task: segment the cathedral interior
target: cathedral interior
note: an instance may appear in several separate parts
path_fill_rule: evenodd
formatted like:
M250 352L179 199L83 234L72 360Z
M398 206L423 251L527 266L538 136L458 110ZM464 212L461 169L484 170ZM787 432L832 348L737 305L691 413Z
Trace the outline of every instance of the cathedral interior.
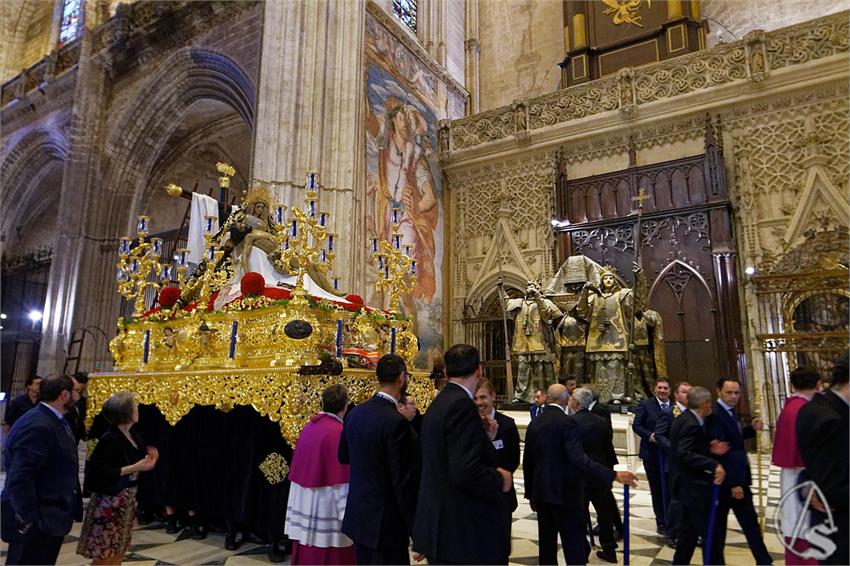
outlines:
M374 387L369 356L398 351L414 367L414 392L426 407L434 385L426 376L448 345L465 342L477 347L500 402L529 401L535 387L519 382L541 362L556 376L603 383L608 372L621 376L608 394L640 399L660 376L713 389L718 377L735 378L742 384L741 414L768 424L751 450L758 469L761 510L770 516L779 499L778 471L769 465L773 426L789 394L791 370L810 365L828 377L834 360L847 351L850 326L850 129L848 125L850 6L843 0L233 0L5 0L0 3L0 149L2 278L0 304L0 388L5 401L22 394L29 376L90 371L90 418L115 388L130 388L170 426L199 409L253 408L293 447L322 390L291 368L311 365L321 384L344 380L365 399ZM265 562L267 541L258 540L226 553L215 537L196 542L139 525L127 561L212 564ZM633 563L669 563L673 552L655 537L648 492L639 490L634 501ZM526 502L515 511L512 563L534 564L536 529ZM636 443L625 414L614 425L618 457L635 466ZM739 531L728 538L730 562L753 563ZM534 321L521 305L532 283L544 299ZM83 564L74 551L75 529L60 555L61 564ZM245 273L262 272L267 291L247 292ZM599 295L581 318L581 292L593 282ZM529 344L529 320L545 327L541 349ZM593 333L615 335L621 346L590 347ZM605 274L613 280L614 314L604 310ZM319 360L358 358L336 373ZM315 328L307 352L296 321ZM778 538L767 546L782 561ZM180 288L168 305L164 288Z

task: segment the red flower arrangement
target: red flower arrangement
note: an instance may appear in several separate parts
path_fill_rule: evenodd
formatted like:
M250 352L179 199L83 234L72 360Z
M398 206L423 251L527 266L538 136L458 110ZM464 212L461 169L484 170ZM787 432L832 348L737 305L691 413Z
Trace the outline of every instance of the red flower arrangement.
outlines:
M260 273L254 272L247 272L242 278L240 282L240 287L243 297L262 295L265 288L265 282L264 278Z
M173 307L177 302L180 297L180 289L175 287L167 287L162 289L159 295L159 304L162 306L160 307L169 309Z

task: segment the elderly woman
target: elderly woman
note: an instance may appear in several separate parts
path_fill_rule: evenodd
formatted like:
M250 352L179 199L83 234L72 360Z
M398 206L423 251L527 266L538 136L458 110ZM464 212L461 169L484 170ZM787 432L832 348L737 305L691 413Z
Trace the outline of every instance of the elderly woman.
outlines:
M100 438L88 462L85 480L86 490L92 493L87 507L77 550L78 554L93 560L93 564L120 564L130 544L135 515L137 482L140 473L153 469L159 455L154 447L146 449L139 434L130 429L138 420L138 409L133 392L116 392L103 404L102 412L110 427Z

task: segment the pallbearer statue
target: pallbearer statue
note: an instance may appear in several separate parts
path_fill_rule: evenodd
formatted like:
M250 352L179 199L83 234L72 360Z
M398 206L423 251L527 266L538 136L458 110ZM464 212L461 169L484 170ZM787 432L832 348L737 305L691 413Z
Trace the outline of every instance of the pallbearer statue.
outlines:
M554 366L555 352L553 340L552 324L558 322L562 316L560 309L551 301L543 296L539 284L534 281L528 281L525 297L506 300L505 311L509 313L516 310L515 327L511 352L517 357L518 371L514 401L531 402L536 388L544 388L555 382Z
M618 399L642 397L643 387L633 379L627 379L627 370L630 334L633 320L640 318L645 308L646 294L646 281L639 265L634 263L635 289L621 287L617 280L614 269L608 265L601 269L601 286L589 282L585 284L576 308L577 316L589 323L586 345L586 375L588 381L597 383L600 394L600 403Z
M636 377L646 397L652 396L656 376L667 376L665 348L663 337L663 325L660 313L651 309L646 309L641 313L637 313L635 321L635 361Z
M544 294L565 314L556 326L556 341L558 346L560 363L559 374L561 378L576 378L580 384L585 381L585 353L588 323L577 315L576 308L585 284L590 282L598 286L600 280L599 275L600 265L582 255L569 256L545 288Z

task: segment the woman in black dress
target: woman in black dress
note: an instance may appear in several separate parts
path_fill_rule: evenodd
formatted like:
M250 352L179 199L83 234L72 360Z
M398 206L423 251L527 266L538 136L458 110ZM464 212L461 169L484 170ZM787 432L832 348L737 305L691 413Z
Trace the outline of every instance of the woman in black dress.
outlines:
M85 481L86 490L92 494L86 510L77 553L93 560L93 564L120 564L130 544L135 517L137 481L140 473L154 469L158 456L156 448L151 447L146 449L140 435L130 429L138 420L138 408L133 392L116 392L104 403L102 413L111 426L98 440L87 465Z

